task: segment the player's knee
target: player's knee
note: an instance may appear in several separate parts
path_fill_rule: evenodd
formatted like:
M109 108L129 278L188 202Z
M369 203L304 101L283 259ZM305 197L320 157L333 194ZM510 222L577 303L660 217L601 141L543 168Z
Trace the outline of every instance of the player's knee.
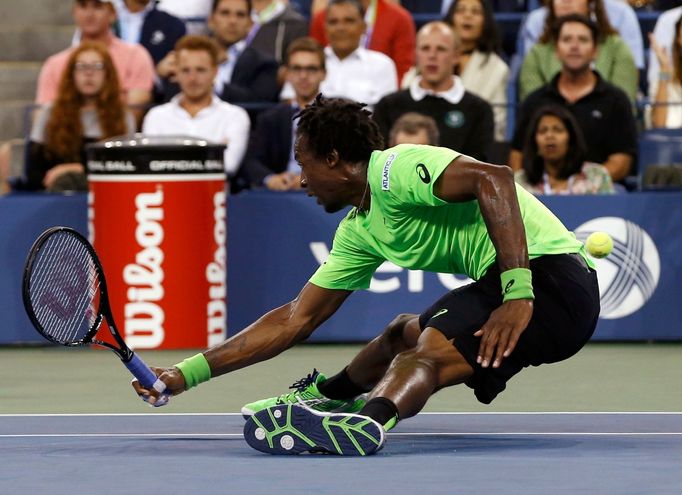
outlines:
M460 383L474 372L464 357L457 349L452 340L448 339L436 329L427 329L421 336L415 349L415 360L423 366L428 366L437 376L438 388Z
M395 353L414 347L416 345L419 329L418 320L418 316L414 314L401 314L395 317L385 329L381 336L385 345Z

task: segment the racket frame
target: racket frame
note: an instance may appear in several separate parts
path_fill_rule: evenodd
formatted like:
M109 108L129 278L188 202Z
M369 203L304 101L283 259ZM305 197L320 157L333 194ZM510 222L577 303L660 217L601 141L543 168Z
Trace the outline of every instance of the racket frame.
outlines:
M68 347L82 347L88 345L95 345L109 349L116 353L123 363L128 363L134 358L134 353L127 345L119 333L114 320L109 301L106 279L101 262L95 250L87 239L77 231L69 227L57 226L48 229L39 236L33 244L29 252L25 266L22 285L22 297L29 318L36 329L41 335L51 342ZM99 298L96 319L82 339L72 342L65 342L57 340L44 330L35 313L30 296L30 280L34 265L38 257L38 254L48 239L59 232L65 232L74 237L85 247L92 259L99 284ZM96 334L100 331L102 323L106 318L109 331L119 347L107 342L95 339Z

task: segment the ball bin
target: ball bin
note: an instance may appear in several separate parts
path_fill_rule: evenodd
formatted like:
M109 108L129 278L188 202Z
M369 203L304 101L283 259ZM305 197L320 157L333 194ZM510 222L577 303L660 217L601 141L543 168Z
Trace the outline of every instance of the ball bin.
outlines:
M205 348L226 339L226 177L223 164L224 146L189 137L152 137L137 135L133 137L116 138L88 146L88 216L89 236L104 266L112 309L117 326L129 346L134 349L172 349Z

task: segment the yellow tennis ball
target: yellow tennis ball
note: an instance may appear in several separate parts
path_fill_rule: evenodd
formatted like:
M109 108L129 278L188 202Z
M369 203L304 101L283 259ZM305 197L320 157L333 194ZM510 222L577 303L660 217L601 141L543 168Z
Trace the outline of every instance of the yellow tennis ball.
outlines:
M586 240L585 245L587 250L590 255L596 258L603 258L610 254L613 248L613 239L606 233L597 231L590 234Z

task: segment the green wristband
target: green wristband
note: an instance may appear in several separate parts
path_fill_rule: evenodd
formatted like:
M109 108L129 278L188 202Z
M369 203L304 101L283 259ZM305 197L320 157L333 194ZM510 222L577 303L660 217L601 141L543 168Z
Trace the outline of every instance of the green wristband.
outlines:
M179 369L183 375L185 380L185 386L186 390L196 386L201 383L210 380L211 376L211 372L210 367L205 357L202 353L201 353L186 359L174 366Z
M534 299L532 284L532 274L529 268L514 268L503 272L500 274L503 302L510 300L523 299Z

